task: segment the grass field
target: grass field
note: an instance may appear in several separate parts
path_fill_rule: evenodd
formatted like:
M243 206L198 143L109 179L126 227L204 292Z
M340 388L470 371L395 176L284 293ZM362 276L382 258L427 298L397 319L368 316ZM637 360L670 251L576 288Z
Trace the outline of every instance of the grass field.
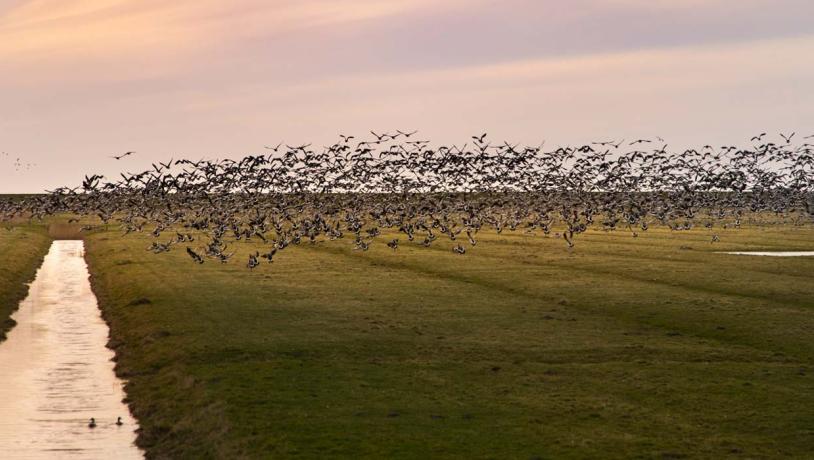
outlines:
M144 250L152 240L144 235L122 238L115 231L92 234L87 241L93 284L112 329L118 372L129 380L127 392L143 431L139 441L153 458L356 457L562 458L683 457L807 457L814 447L814 258L767 258L714 254L717 250L814 249L814 230L810 227L759 227L722 232L722 243L710 244L708 232L650 231L635 239L623 232L584 234L570 253L561 240L517 234L481 235L478 246L462 257L451 253L446 242L430 249L404 246L394 253L381 242L366 253L354 252L348 240L290 248L279 254L274 263L249 272L245 267L246 245L231 264L194 265L179 246L170 254L154 255Z
M17 308L19 303L24 297L28 289L26 283L32 280L36 271L47 251L51 240L44 226L24 225L17 225L13 227L0 226L0 253L2 257L0 264L0 342L4 341L6 332L15 324L9 317Z

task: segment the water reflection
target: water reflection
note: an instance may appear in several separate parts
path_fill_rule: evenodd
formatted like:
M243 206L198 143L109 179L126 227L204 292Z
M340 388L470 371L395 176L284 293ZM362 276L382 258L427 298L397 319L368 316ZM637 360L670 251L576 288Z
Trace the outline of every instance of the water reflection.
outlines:
M112 352L104 346L108 337L108 327L101 318L96 299L90 288L87 267L83 260L83 241L55 241L31 286L29 294L13 317L18 323L10 332L6 341L0 344L0 455L3 459L108 458L122 459L143 458L142 453L134 446L136 423L122 401L124 396L122 385L113 372ZM91 417L96 417L97 427L91 430L87 424ZM116 426L117 417L122 417L124 425Z

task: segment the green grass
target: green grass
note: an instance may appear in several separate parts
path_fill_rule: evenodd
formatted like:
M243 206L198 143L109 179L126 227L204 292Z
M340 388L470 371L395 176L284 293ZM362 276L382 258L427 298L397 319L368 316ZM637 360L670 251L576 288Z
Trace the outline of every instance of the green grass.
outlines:
M28 291L27 283L32 280L47 251L51 241L44 226L9 224L0 226L0 254L2 258L0 265L0 342L4 341L6 334L15 324L10 315L17 310L19 303L25 296Z
M295 248L282 252L275 264L249 273L241 264L193 266L181 251L159 257L146 252L147 237L120 238L113 232L92 235L88 243L94 284L111 327L120 373L129 379L128 393L143 430L140 440L152 457L166 458L295 456L308 457L635 457L805 456L814 449L812 378L814 288L811 259L775 259L717 255L712 250L811 249L814 239L812 228L760 227L725 233L721 244L710 245L706 233L649 232L634 240L624 233L584 235L571 253L559 241L508 234L482 237L479 246L462 258L447 251L445 243L430 249L404 247L394 254L380 243L364 255L349 249L347 241ZM0 233L0 247L7 261L0 269L0 318L5 319L15 308L50 242L45 226L20 226Z
M627 233L588 232L570 252L561 240L517 234L482 235L478 246L462 257L451 253L448 241L428 249L405 245L394 254L380 241L366 254L353 251L349 240L286 249L273 263L250 272L244 267L248 246L229 264L194 265L179 246L170 254L154 255L144 250L152 239L144 235L122 238L112 231L89 235L87 253L95 289L110 327L119 373L128 380L128 399L143 429L138 440L152 458L361 458L552 458L809 457L814 448L814 261L810 258L762 258L714 254L717 250L814 249L814 230L810 227L756 227L721 232L722 242L711 245L708 233L652 230L635 239Z

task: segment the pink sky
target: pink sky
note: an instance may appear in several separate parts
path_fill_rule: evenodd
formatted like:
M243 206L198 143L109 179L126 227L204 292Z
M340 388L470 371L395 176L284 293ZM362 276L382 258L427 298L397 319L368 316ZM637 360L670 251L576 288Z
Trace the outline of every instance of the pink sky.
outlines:
M465 142L471 134L488 131L493 139L548 145L659 135L675 145L739 143L762 131L814 133L814 28L814 2L807 0L369 0L0 0L0 153L0 193L29 192L78 183L83 174L93 172L115 177L120 170L134 171L169 158L234 157L263 151L262 145L281 142L327 144L344 134L418 128L423 138L438 142ZM130 150L138 153L118 162L108 157Z

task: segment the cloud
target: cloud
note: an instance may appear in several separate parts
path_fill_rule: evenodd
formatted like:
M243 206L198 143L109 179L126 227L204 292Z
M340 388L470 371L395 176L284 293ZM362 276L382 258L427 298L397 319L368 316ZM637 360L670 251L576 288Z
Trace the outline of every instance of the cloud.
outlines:
M660 135L675 143L736 142L762 130L807 130L803 123L814 118L814 65L806 57L814 54L814 37L805 35L811 2L783 1L784 8L771 8L763 0L743 0L738 11L718 0L687 9L687 2L622 0L452 0L439 7L435 0L321 0L174 0L22 0L0 10L0 148L39 164L36 170L9 174L0 163L0 192L35 191L64 184L92 170L114 176L120 166L133 170L179 154L196 157L255 152L274 141L330 143L339 132L362 134L370 130L419 129L429 140L458 143L474 133L488 131L496 138L536 143L545 138L554 143L589 141L597 138ZM130 149L140 153L126 162L106 162L110 154Z
M354 0L341 2L324 0L246 0L231 2L216 0L29 0L21 3L0 15L0 58L28 60L40 59L43 55L58 58L113 57L137 53L168 54L183 52L222 40L234 40L260 34L271 35L290 31L379 18L427 7L433 3L429 0Z
M234 0L23 0L0 12L0 85L40 85L59 80L62 85L162 79L224 78L235 69L247 74L274 69L266 78L295 81L317 75L338 75L375 72L386 69L405 71L477 65L518 60L694 45L751 41L799 35L810 32L808 21L814 7L809 0L784 0L781 7L766 0L741 0L734 9L731 2L722 0L640 0L445 0Z

